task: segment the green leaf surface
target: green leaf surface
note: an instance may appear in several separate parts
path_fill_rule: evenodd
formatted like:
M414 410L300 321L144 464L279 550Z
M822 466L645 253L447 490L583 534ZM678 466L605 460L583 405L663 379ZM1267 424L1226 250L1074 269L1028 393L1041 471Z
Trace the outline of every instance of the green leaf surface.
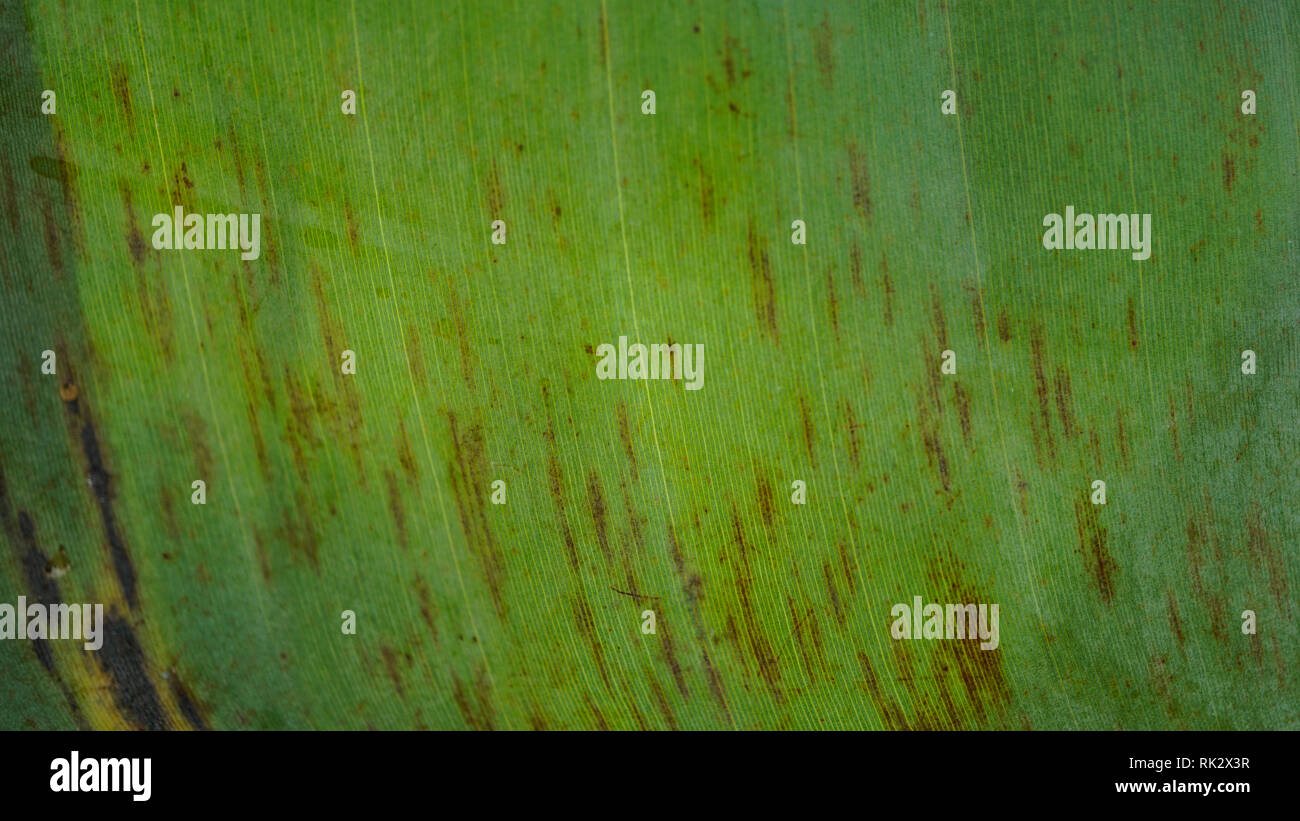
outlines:
M0 641L0 728L1300 728L1297 611L1297 237L1300 233L1300 15L1294 2L1159 3L547 2L108 4L35 0L0 12L0 276L0 599L105 603L105 646L93 653L70 641ZM1152 254L1044 250L1042 217L1070 205L1083 212L1153 214ZM891 607L911 601L1000 604L1000 645L891 639ZM155 250L150 220L180 204L189 213L261 213L261 253ZM704 385L596 379L598 345L630 342L704 344ZM57 114L40 114L41 90L57 92ZM1257 114L1240 113L1242 89L1257 92ZM957 91L957 115L940 113L943 90ZM941 351L956 352L957 374L940 374ZM193 480L207 482L207 504L190 504ZM57 375L40 373L44 349L57 352ZM1088 500L1095 479L1108 484L1104 507ZM340 111L343 89L357 91L356 115ZM1241 373L1242 350L1257 352L1257 374ZM790 243L795 219L807 222L807 245ZM340 373L342 351L356 351L356 375ZM507 482L507 504L488 501L496 479ZM793 481L807 483L807 505L791 504ZM357 635L341 633L342 611L356 612ZM496 219L508 224L506 245L489 242ZM641 633L644 609L656 610L657 634ZM656 91L656 114L641 113L642 90ZM1241 631L1246 609L1258 614L1258 634Z

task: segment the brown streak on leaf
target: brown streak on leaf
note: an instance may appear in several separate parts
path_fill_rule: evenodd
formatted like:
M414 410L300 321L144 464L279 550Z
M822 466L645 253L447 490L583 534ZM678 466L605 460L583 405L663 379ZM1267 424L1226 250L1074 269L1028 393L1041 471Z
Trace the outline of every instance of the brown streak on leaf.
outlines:
M1084 559L1085 565L1105 603L1110 604L1114 595L1114 584L1113 577L1117 568L1109 552L1107 544L1107 529L1100 524L1099 507L1082 498L1075 501L1076 528L1080 552Z

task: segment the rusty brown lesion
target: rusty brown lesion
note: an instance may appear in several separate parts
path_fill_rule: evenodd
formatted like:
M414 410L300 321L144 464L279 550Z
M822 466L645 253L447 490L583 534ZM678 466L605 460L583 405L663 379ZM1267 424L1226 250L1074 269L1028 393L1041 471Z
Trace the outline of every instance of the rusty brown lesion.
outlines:
M862 686L879 714L886 729L895 730L903 730L912 729L900 705L884 692L877 674L866 653L859 651L857 657L862 673Z
M1072 405L1072 391L1069 373L1064 366L1058 365L1055 380L1055 396L1057 409L1066 440L1072 439L1077 434L1077 426Z
M799 395L800 411L804 442L810 465L815 471L817 463L815 448L816 433L810 409L804 392L801 390Z
M974 327L976 342L982 351L984 347L986 331L983 295L983 289L969 282L963 283L963 287L968 293Z
M752 597L752 573L749 563L749 554L753 548L746 541L738 512L732 505L732 520L733 542L737 547L739 560L735 577L736 590L739 598L741 620L744 626L744 636L750 653L769 692L778 703L784 703L785 697L782 688L782 677L780 667L771 643L763 631L756 615Z
M1135 305L1132 296L1127 301L1126 315L1128 338L1128 342L1129 346L1132 351L1137 351L1140 343L1138 333Z
M619 438L623 446L626 457L630 465L630 474L634 482L639 481L637 460L631 434L629 419L625 402L621 400L616 403L615 409Z
M647 669L644 674L650 685L655 705L663 718L667 728L675 731L680 730L680 726L663 690L656 677Z
M1091 577L1103 601L1108 604L1112 601L1114 594L1114 577L1118 569L1109 551L1107 529L1101 524L1099 510L1101 506L1092 504L1087 499L1077 499L1075 503L1076 532L1079 543L1079 551L1083 557L1086 569Z
M452 693L454 702L468 728L476 730L493 730L495 725L495 709L490 697L490 688L485 671L480 669L472 686L460 678L455 672L450 673L453 684Z
M832 328L838 343L840 337L839 310L839 301L836 292L834 278L832 269L828 269L826 273L826 277L828 296L828 310Z
M1056 446L1051 421L1051 409L1050 388L1045 372L1045 345L1042 326L1036 323L1031 327L1030 342L1034 391L1037 400L1041 426L1042 442L1045 447L1050 462L1056 462Z
M450 409L447 413L453 453L453 460L449 470L453 493L467 546L476 559L487 585L498 617L505 618L506 602L504 595L505 565L500 547L490 526L486 511L490 476L488 470L485 441L482 426L476 422L464 428L456 414Z
M772 485L765 472L756 467L754 471L755 476L758 505L763 521L767 527L771 527L774 519L774 493Z
M122 110L128 126L129 133L134 136L134 112L132 102L132 98L126 65L121 62L115 62L110 71L110 79L114 94Z
M971 398L969 393L960 382L954 382L954 398L957 409L963 441L969 445L971 440L972 427L970 405Z
M852 204L858 215L865 219L872 218L873 205L870 196L870 179L865 156L856 143L850 143L847 147Z
M780 341L780 331L778 325L774 275L770 256L765 244L756 233L752 217L749 223L747 237L747 254L750 270L750 280L756 320L761 331L777 345Z
M930 286L932 324L938 346L941 351L948 349L948 335L946 318L937 286L933 282Z
M866 297L866 287L863 275L864 268L861 245L854 239L850 244L849 253L850 275L853 291L859 297ZM884 256L882 252L882 263L884 263ZM887 263L884 268L887 272Z
M822 84L827 91L832 90L834 85L834 72L835 68L833 52L833 32L828 11L825 11L821 22L812 32L815 59Z
M882 252L880 267L882 292L883 316L886 327L892 327L894 322L893 299L895 291L894 285L890 275L886 255Z
M601 552L607 562L613 560L609 544L607 510L603 491L598 477L594 470L588 474L587 489L587 496L589 509L597 537L597 542Z
M577 571L580 563L575 540L569 524L564 493L564 479L562 469L555 451L555 437L553 428L548 423L548 427L543 433L543 437L547 444L547 470L548 488L554 504L562 538L571 569Z
M580 593L570 598L570 602L573 618L579 634L586 643L597 665L598 671L607 692L612 691L612 684L606 663L603 646L597 634L594 616L589 603L584 595Z
M860 453L861 445L858 430L862 426L858 425L851 402L846 398L843 403L845 419L845 427L848 446L848 454L851 466L855 469L860 468Z

